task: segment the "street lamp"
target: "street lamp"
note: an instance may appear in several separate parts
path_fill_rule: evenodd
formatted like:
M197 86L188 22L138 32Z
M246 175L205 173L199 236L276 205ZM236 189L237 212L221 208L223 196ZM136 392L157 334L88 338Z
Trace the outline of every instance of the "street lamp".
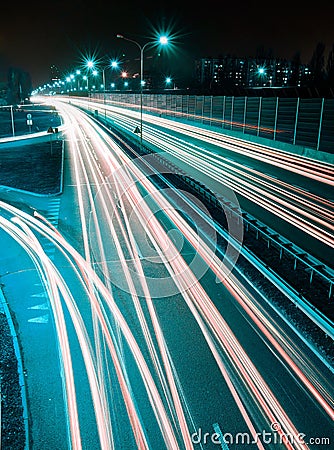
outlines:
M102 76L103 90L104 94L103 97L103 102L105 106L106 100L106 92L105 75L105 69L109 66L105 66L102 70ZM105 114L106 116L106 112L105 110Z
M81 73L82 72L78 69L76 70L77 80L77 86L79 92L79 76Z
M71 76L67 76L66 79L66 88L67 92L71 92L72 88L72 80Z
M86 81L86 87L87 93L89 88L88 85L88 76L86 75L84 75L83 78L84 81Z
M71 93L73 91L73 87L72 82L75 81L75 77L72 73L70 76L71 82Z
M104 90L104 105L106 102L106 85L105 74L105 70L108 68L117 68L118 66L118 62L114 60L112 61L110 61L110 63L102 69L103 88Z
M263 86L265 81L267 77L267 75L265 67L261 66L259 67L258 68L258 74L259 78L261 81L261 85Z
M97 77L98 73L98 71L97 70L93 70L92 73L93 77ZM92 86L92 90L95 90L96 89L96 85L95 84Z
M86 75L83 76L83 78L86 82L87 81L86 85L87 93L88 97L89 95L89 76L87 70L86 71ZM94 65L95 65L94 61L90 60L89 59L86 63L86 65L87 69L93 71Z
M123 39L130 42L134 43L140 50L140 142L142 146L142 126L143 122L142 118L143 114L143 87L144 83L143 76L143 57L145 48L149 46L153 46L157 44L157 42L154 42L150 41L143 45L142 45L136 41L128 38L120 34L117 34L117 38ZM162 45L166 45L168 44L168 40L167 36L161 36L159 39L158 43Z
M174 89L176 89L175 84L172 79L171 77L166 77L165 81L166 87L166 89L171 89L168 87L172 85L173 82L173 86L172 89L176 90Z

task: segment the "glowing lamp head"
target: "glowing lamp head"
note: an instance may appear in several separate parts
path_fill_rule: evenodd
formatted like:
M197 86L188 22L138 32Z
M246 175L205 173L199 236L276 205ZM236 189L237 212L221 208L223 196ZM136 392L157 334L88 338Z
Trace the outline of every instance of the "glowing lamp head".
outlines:
M168 37L166 36L161 36L159 39L159 43L162 45L167 45L168 43Z

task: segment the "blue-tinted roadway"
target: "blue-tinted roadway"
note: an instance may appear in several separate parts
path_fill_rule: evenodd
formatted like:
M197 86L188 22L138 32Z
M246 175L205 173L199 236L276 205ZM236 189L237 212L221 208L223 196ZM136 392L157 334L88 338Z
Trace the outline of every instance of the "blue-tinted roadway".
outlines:
M303 432L310 448L330 448L324 440L322 445L313 445L311 438L333 438L333 374L329 364L320 359L307 338L296 334L294 328L272 306L262 289L235 270L225 279L223 269L212 253L212 243L204 236L194 237L191 230L169 203L117 146L92 120L69 105L58 105L67 126L63 192L55 209L54 199L44 199L22 194L3 192L0 199L11 204L19 201L29 216L1 204L3 218L19 216L38 237L45 252L45 258L37 244L24 236L30 234L19 221L14 229L2 219L2 239L11 251L1 260L2 274L6 269L5 292L18 320L27 367L27 382L31 415L32 449L97 448L120 448L217 448L214 433L218 429L225 433L230 448L292 448L308 448L296 437ZM56 230L43 219L52 217L51 210L57 214ZM292 443L277 444L279 433L287 435ZM39 311L44 319L32 321L32 311ZM235 441L240 432L246 441L241 444ZM34 264L26 252L30 250L36 259ZM257 442L248 445L246 436ZM161 212L150 216L150 210ZM33 207L39 213L33 217Z

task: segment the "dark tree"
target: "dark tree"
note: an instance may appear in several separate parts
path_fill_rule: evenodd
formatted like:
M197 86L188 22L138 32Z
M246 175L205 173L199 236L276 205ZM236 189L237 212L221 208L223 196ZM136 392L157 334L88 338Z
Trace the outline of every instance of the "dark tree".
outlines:
M273 59L274 57L272 49L267 49L263 46L259 46L256 50L256 58L257 64L263 65L267 60Z
M300 52L298 50L294 55L291 61L291 73L289 83L290 86L298 86L298 82L301 81L300 78L301 58Z
M310 62L311 80L311 84L315 87L320 87L324 85L325 77L325 45L323 42L319 42L316 46L314 51Z
M29 99L31 94L32 86L30 74L26 72L19 68L11 67L8 71L8 104L16 104L20 103L26 99Z
M327 83L329 87L334 87L334 43L328 55L327 63L326 67Z

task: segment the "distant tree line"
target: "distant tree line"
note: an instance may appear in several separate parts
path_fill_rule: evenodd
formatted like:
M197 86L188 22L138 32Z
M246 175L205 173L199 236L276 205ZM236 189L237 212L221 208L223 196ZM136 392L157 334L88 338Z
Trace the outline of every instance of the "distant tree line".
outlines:
M2 83L2 86L0 94L1 99L1 103L11 105L19 104L25 101L30 99L32 88L32 84L30 74L22 69L18 68L11 67L8 71L7 76L7 83Z
M326 46L323 42L317 42L310 60L307 64L311 75L307 79L307 83L309 87L330 87L334 88L334 42L328 54L327 59L325 54ZM297 77L299 72L299 68L303 65L301 59L301 55L300 51L297 51L292 58L291 62L292 72L290 80L291 85L297 86ZM275 58L271 50L265 50L264 47L259 47L256 51L256 59L259 63Z
M319 42L316 46L309 64L311 73L311 83L313 86L317 86L321 87L326 86L334 88L334 42L330 50L326 61L325 52L326 47L323 42Z

